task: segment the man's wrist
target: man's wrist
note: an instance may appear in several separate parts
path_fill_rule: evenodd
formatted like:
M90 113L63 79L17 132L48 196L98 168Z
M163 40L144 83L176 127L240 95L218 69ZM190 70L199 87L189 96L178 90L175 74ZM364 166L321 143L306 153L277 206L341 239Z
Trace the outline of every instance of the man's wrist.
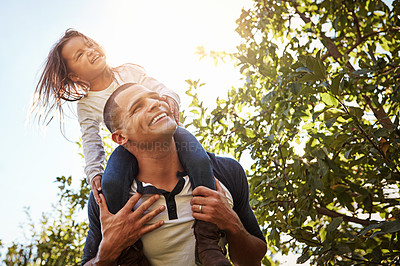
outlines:
M115 248L108 244L108 242L103 239L100 244L98 252L96 258L94 262L94 265L103 265L101 266L115 265L118 258L122 251L120 252Z
M231 237L235 238L234 237L239 235L246 231L241 222L238 216L237 216L235 212L234 215L230 221L232 222L227 223L227 228L224 229L225 233L226 233L228 238Z

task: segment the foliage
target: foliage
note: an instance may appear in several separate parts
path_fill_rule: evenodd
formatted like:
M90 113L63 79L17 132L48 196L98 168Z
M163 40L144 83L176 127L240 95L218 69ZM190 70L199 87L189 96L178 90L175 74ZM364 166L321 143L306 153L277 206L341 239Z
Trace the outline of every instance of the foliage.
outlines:
M399 112L400 92L398 82L400 75L399 63L400 37L400 4L396 0L390 8L381 0L255 0L252 9L242 10L237 29L242 39L234 55L238 69L243 74L245 82L241 88L231 88L226 99L218 99L216 107L208 111L196 94L203 84L188 79L189 89L186 93L193 98L189 111L197 116L187 124L197 128L197 134L206 148L218 153L227 152L239 158L244 154L249 154L253 161L249 175L251 187L251 201L259 221L264 227L270 249L287 254L293 251L302 253L297 262L303 263L311 258L311 263L329 265L344 265L367 264L392 265L400 262L399 160L400 150ZM214 59L227 58L227 53L213 52ZM204 49L198 49L202 57L208 55Z
M87 201L88 189L83 179L81 189L76 195L70 188L72 179L63 176L56 179L59 184L60 193L59 191L60 200L54 207L54 212L50 214L43 214L40 222L41 226L37 228L27 212L29 220L27 231L32 234L26 243L13 243L8 249L5 257L3 261L4 265L78 265L81 259L85 239L88 228L88 223L84 221L78 222L77 216L81 207L80 202Z
M86 238L88 227L86 212L82 212L86 205L90 191L85 178L81 178L79 188L74 189L72 183L72 177L61 176L56 178L55 182L58 184L59 192L58 191L59 201L55 204L53 212L47 214L43 212L39 229L35 224L30 217L29 209L26 211L28 218L28 224L24 231L31 234L24 243L13 242L7 249L3 262L6 265L79 265L81 261L84 244ZM102 130L103 140L107 159L115 146L104 130ZM81 140L76 143L81 148Z

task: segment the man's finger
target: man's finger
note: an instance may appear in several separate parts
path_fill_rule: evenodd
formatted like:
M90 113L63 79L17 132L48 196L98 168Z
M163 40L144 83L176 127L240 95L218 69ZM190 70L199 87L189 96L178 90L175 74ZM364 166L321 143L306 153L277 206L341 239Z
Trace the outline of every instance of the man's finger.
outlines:
M111 214L108 209L108 208L104 195L100 193L99 196L100 200L99 204L100 212L100 217L102 217L104 215L111 215Z
M164 221L162 220L154 224L143 227L141 231L141 235L143 235L152 231L160 227L164 224Z
M155 194L148 199L139 206L138 209L135 210L134 214L139 215L141 217L146 210L151 206L159 199L160 195L156 194Z
M225 192L222 187L219 181L215 178L216 189L218 192L225 193Z
M191 206L198 205L196 206L201 205L203 206L208 204L206 203L210 203L207 200L207 198L199 196L195 196L197 197L193 197L190 202Z
M132 197L131 196L125 205L120 211L121 212L130 213L138 201L142 196L143 195L139 193L135 193Z
M193 196L211 196L215 191L210 189L203 186L200 186L196 187L193 191Z
M146 224L159 214L163 211L165 210L165 206L161 206L143 216L141 219L142 224L144 225Z

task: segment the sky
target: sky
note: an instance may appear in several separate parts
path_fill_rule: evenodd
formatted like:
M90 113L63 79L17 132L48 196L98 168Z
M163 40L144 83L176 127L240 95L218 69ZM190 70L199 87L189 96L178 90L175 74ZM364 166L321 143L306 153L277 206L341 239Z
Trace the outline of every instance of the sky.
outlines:
M38 222L43 212L51 212L51 207L57 200L58 189L54 179L59 176L71 176L77 185L83 176L83 161L79 155L80 151L75 143L80 137L79 126L73 113L65 120L66 138L61 134L58 120L54 121L46 128L38 128L36 124L26 122L30 103L46 57L52 46L68 28L74 28L94 39L106 49L108 63L114 67L127 62L139 64L151 75L179 94L182 100L181 109L187 107L190 99L184 94L188 88L185 79L200 80L206 84L199 93L200 98L204 100L207 106L213 106L217 97L224 97L230 88L241 84L240 75L231 64L214 65L211 59L201 59L194 53L197 47L203 45L207 50L234 51L240 40L235 31L236 26L235 21L240 15L242 7L249 8L253 2L249 0L81 0L58 1L54 0L15 1L0 1L0 28L2 35L0 43L0 75L2 96L0 101L0 117L1 125L0 138L2 145L0 156L0 209L2 216L0 220L0 239L6 247L13 241L23 241L25 232L20 228L27 220L24 209L29 208L32 220ZM293 261L288 260L288 265L294 265Z

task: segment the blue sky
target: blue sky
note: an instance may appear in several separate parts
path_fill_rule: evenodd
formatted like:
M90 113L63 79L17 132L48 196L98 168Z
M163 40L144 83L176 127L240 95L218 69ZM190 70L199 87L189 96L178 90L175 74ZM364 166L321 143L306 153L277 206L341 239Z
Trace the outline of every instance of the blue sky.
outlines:
M188 99L184 94L187 87L184 81L189 78L194 79L200 78L207 83L202 92L209 102L215 102L216 96L223 96L239 77L230 65L215 67L211 60L201 60L193 53L199 45L218 50L233 50L238 41L235 31L235 21L239 16L243 4L249 5L250 1L232 0L173 0L169 1L157 0L107 1L103 0L65 1L0 1L0 27L2 35L0 43L0 76L2 91L0 110L2 152L0 154L0 208L2 215L0 222L0 238L6 246L13 240L23 240L23 233L18 225L27 221L24 212L24 207L29 207L34 221L39 221L42 213L51 211L51 204L57 200L55 178L62 175L71 176L78 183L83 176L83 163L78 154L78 147L74 143L80 136L79 127L73 115L64 123L69 141L60 134L58 121L53 121L44 132L38 129L35 124L26 124L26 117L30 101L40 74L41 67L51 47L67 28L74 28L92 37L105 47L109 63L114 66L128 62L136 63L145 67L150 74L180 94L182 98L182 107L188 104Z

